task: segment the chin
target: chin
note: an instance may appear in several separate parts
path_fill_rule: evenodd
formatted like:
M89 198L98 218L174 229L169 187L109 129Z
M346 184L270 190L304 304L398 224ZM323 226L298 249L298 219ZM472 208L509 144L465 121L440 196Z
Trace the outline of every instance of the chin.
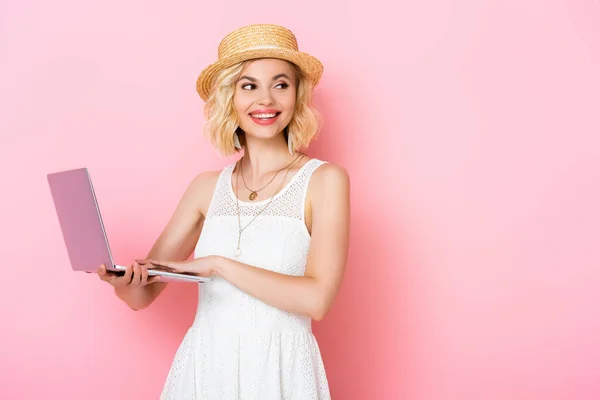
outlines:
M247 137L250 137L263 140L267 140L272 139L276 137L280 134L281 134L282 129L280 130L274 130L254 129L256 130L249 131L245 131Z
M245 132L247 136L259 139L267 140L276 137L281 134L286 127L280 124L276 124L268 126L260 126L251 122L245 126L241 126L241 129Z

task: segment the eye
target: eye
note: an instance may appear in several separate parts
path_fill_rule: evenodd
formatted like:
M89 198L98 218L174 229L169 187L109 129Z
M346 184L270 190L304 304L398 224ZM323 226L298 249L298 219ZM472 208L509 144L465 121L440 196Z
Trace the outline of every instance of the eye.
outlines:
M282 82L278 84L274 87L280 87L281 89L285 89L289 87L288 83Z
M256 88L256 86L255 84L247 83L248 84L244 84L240 87L244 90L251 90Z

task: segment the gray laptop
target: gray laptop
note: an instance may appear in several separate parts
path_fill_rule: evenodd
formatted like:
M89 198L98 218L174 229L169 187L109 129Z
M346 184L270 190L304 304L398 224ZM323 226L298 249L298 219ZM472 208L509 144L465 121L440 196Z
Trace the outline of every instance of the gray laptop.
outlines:
M90 176L86 167L47 174L47 178L65 244L73 271L96 272L103 263L108 270L122 274L127 267L114 263L109 244ZM148 271L149 275L161 275L161 281L185 281L202 283L210 279L181 273L175 273L162 270L152 269Z

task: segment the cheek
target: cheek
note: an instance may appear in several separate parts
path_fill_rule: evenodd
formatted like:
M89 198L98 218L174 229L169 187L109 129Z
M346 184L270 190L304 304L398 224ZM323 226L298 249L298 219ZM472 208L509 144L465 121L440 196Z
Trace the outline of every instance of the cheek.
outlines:
M246 110L247 110L251 103L242 95L243 96L235 96L233 100L233 104L234 108L241 118L241 116L245 115Z
M294 110L296 103L296 92L294 91L289 91L283 98L282 96L281 102L287 110Z

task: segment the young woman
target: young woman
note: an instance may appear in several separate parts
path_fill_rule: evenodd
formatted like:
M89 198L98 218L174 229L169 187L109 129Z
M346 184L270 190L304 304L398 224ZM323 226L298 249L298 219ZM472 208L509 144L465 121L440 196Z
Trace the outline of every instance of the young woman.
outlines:
M116 294L133 309L145 308L153 302L167 285L156 277L148 277L148 268L163 268L212 278L200 286L198 311L176 354L162 393L161 399L248 399L265 400L288 399L330 399L328 383L319 348L311 329L311 320L321 320L327 313L338 292L346 264L349 235L349 178L344 168L308 156L297 149L307 146L319 129L318 114L311 104L312 91L322 75L322 65L316 58L298 51L295 35L287 29L273 25L253 25L238 29L225 37L219 46L219 60L204 70L197 80L197 91L206 104L206 134L223 154L244 153L239 160L219 171L201 173L193 180L147 258L133 263L122 277L114 275L101 266L98 272L101 278L114 286Z

